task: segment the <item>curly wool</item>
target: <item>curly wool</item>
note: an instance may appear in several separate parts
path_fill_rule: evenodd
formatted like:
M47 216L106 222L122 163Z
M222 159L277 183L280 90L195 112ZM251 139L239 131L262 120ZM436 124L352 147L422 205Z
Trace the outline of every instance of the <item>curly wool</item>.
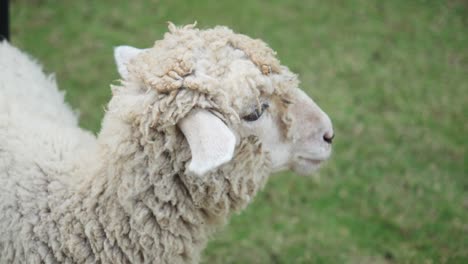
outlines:
M279 99L287 101L288 88L297 84L297 78L278 62L273 51L262 42L237 34L223 27L202 31L190 26L180 28L170 25L170 32L152 48L137 57L129 65L129 79L112 88L113 94L97 142L89 140L90 144L80 144L83 132L79 128L63 130L59 124L49 120L45 122L37 121L0 129L0 180L8 189L2 190L0 205L3 214L0 218L0 261L11 263L197 263L209 237L231 214L244 208L264 185L270 172L270 160L255 137L241 138L232 161L201 177L189 173L185 170L191 158L189 146L176 124L193 109L202 108L213 111L228 124L234 127L238 124L246 104L257 101L261 93L277 94ZM20 146L20 142L32 136L24 131L33 130L40 134L34 139L41 143L40 157L24 154L31 152L31 146ZM77 136L65 147L61 140L47 135L51 128L63 134L62 138ZM287 131L289 117L285 114L282 120ZM12 123L19 116L4 116ZM60 167L58 163L68 165Z

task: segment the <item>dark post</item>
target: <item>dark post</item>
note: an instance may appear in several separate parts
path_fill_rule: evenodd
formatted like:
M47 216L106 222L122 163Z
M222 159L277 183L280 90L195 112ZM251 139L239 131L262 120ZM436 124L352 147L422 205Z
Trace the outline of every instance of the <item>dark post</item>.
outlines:
M0 0L0 40L4 39L9 40L9 0Z

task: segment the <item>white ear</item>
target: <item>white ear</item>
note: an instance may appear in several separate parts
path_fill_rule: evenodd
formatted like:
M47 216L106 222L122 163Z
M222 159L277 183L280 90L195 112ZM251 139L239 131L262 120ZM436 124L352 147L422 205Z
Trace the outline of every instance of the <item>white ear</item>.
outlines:
M139 49L129 46L118 46L114 48L114 56L117 66L118 71L121 76L123 79L127 79L128 75L128 71L127 66L130 60L137 56L138 54L145 50L146 49Z
M212 170L229 161L233 158L235 145L236 145L236 138L232 131L217 117L213 114L206 110L195 110L179 121L178 125L188 141L192 155L192 159L189 165L188 170L200 176Z

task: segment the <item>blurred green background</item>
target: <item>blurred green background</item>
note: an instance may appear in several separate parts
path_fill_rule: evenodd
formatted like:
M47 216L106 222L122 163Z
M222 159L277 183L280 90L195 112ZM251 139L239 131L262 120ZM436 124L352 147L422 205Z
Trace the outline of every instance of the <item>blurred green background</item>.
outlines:
M347 0L259 1L247 0L227 1L209 0L187 1L176 0L168 1L73 1L11 0L12 42L37 58L43 63L47 72L55 72L61 89L66 90L66 99L81 112L81 126L98 132L106 103L110 97L109 84L118 79L113 60L113 46L124 44L147 48L166 31L168 20L182 25L196 20L201 28L224 24L238 32L264 40L277 51L282 63L301 75L302 87L332 118L337 136L332 159L316 176L302 177L289 173L273 176L266 187L246 211L233 217L227 228L216 235L203 255L203 263L468 263L468 181L466 156L468 124L468 0L397 0L385 1Z

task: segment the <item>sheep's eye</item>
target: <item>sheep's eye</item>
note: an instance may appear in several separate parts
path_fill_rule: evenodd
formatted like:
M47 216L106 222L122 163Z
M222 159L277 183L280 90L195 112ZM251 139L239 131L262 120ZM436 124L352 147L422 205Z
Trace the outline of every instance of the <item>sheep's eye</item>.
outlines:
M283 98L281 101L285 104L287 105L292 104L292 101L289 99Z
M269 104L267 103L263 103L260 108L256 108L253 112L247 115L242 117L244 120L250 122L258 120L264 112L269 106Z

